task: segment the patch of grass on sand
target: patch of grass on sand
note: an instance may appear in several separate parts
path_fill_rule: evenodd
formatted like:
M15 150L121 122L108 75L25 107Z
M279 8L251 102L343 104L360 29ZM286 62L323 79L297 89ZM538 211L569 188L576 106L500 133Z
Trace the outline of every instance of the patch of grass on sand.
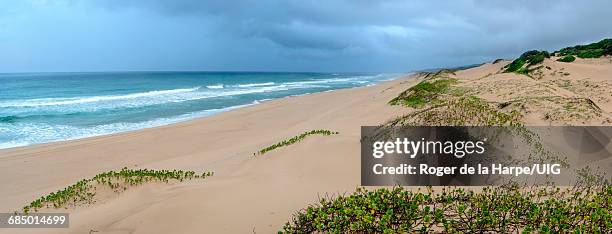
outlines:
M280 233L411 233L415 232L426 233L515 233L519 232L564 233L598 233L612 230L612 185L585 188L577 187L562 189L555 187L549 187L534 189L522 189L517 186L497 187L484 187L482 192L467 191L461 188L443 188L441 192L435 192L429 187L426 192L416 192L408 191L401 187L391 189L383 188L371 191L359 188L351 195L326 198L321 198L318 203L309 206L295 214L290 222L287 222Z
M423 81L403 92L397 97L391 100L388 104L395 105L403 105L416 108L419 108L429 103L436 103L439 94L447 91L450 85L458 81L455 79L449 78L447 79L440 79L432 81L427 80Z
M421 108L399 117L380 126L384 135L385 129L396 126L495 126L502 127L516 134L530 147L531 152L539 158L557 162L567 167L567 163L557 155L545 149L541 142L540 137L525 127L521 120L523 115L517 110L503 109L513 103L500 103L490 102L476 96L469 95L470 91L453 92L459 88L449 84L443 89L433 89L436 93L430 95L437 97L436 102L430 102L426 104ZM402 97L401 93L396 99Z
M520 122L520 115L516 110L508 113L497 110L494 105L488 103L481 99L471 96L469 97L464 97L448 100L442 103L428 107L420 111L416 111L404 116L398 118L392 122L394 124L414 126L464 126L468 125L481 126L503 126L517 124Z
M33 211L35 212L42 208L47 207L60 208L69 205L73 205L91 203L96 193L96 185L106 186L117 192L125 191L129 186L134 186L150 182L163 182L167 183L171 180L181 181L197 178L205 178L214 174L213 172L206 172L199 174L193 171L170 170L129 169L126 167L118 171L110 171L99 174L90 179L84 179L74 184L56 192L54 192L33 201L28 205L23 208L23 212L26 213Z
M339 134L339 132L335 132L328 130L318 129L320 130L312 130L308 132L303 133L299 135L286 140L284 140L273 145L267 147L253 154L255 155L260 154L258 155L264 154L277 148L294 144L306 138L307 136L312 135L318 134L319 135L332 135Z

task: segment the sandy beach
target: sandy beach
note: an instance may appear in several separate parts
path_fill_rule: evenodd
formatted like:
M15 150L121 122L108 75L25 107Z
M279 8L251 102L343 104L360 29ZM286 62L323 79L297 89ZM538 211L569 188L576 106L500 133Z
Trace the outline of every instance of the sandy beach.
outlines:
M69 233L86 233L93 229L99 233L189 233L205 231L211 233L227 232L234 233L255 232L268 233L278 231L294 211L317 200L317 196L353 191L359 184L359 149L360 125L378 125L407 109L401 107L386 105L388 101L413 83L407 77L371 86L279 99L197 120L161 127L114 135L12 149L0 151L0 176L5 182L0 192L0 207L7 212L17 210L33 199L65 187L83 178L87 178L108 170L117 170L123 167L158 169L178 169L200 171L214 171L216 175L209 179L168 185L154 184L141 186L111 197L90 206L67 209L71 216ZM264 147L311 129L329 129L341 133L333 136L312 136L297 144L256 157L252 154ZM43 232L65 233L63 229L48 229ZM31 229L31 232L44 231Z
M244 233L248 232L267 233L278 231L294 212L324 196L352 192L360 183L360 126L383 124L414 109L389 105L388 101L419 81L421 77L404 77L372 86L340 90L278 99L188 122L114 135L4 150L0 151L0 177L3 181L0 197L0 207L6 212L14 211L36 198L102 172L122 168L177 169L216 172L213 177L202 180L179 183L142 185L118 194L111 194L90 205L69 208L64 211L70 212L70 233L158 233ZM535 78L517 74L500 72L508 62L488 63L478 67L454 72L450 76L459 80L458 86L471 90L473 95L491 102L500 103L520 97L556 97L543 102L529 101L518 105L525 123L533 125L610 125L612 109L610 91L612 84L612 63L608 57L596 60L580 61L570 64L546 60L543 77ZM253 156L259 149L312 129L327 129L341 133L333 136L312 136L297 144L275 150L264 155ZM65 233L66 229L24 230L0 230L4 233L26 232ZM592 100L598 110L580 110L581 98ZM574 104L577 108L563 108L568 102ZM585 93L584 88L594 85L590 93ZM578 112L586 116L572 115L574 109Z

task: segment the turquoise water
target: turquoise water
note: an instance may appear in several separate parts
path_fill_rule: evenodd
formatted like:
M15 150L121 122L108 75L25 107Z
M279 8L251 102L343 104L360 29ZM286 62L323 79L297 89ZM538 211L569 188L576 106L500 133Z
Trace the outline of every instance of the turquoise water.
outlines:
M126 72L122 73L40 73L0 74L0 148L5 148L109 134L169 124L209 115L281 97L370 85L378 82L395 78L396 74L355 74L291 73L211 72Z

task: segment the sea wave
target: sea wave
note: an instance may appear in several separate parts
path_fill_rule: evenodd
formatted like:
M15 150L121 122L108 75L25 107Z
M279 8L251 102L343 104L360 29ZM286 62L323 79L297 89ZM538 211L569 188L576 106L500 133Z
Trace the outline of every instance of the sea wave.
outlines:
M380 75L369 75L365 76L353 76L340 78L322 79L310 80L304 81L286 82L282 84L293 85L298 85L319 84L341 83L354 83L361 84L365 83L374 82L380 79Z
M112 101L130 99L159 96L173 94L185 93L189 92L193 92L201 88L199 87L180 89L164 90L160 90L120 95L96 96L83 97L65 98L43 98L37 99L19 100L3 102L0 102L0 107L4 108L17 107L30 107L51 106L70 105L90 103L106 101Z
M42 112L49 113L60 113L64 114L68 113L87 112L99 111L113 109L136 108L156 105L194 101L213 98L261 93L266 93L298 89L322 87L310 84L279 84L281 85L253 87L246 89L224 89L220 90L184 89L179 92L166 92L161 94L156 90L157 95L144 95L134 94L110 97L111 96L91 97L72 100L70 104L62 101L62 105L51 105L52 102L57 104L57 100L50 102L35 102L28 100L18 103L3 103L4 106L14 106L12 108L7 108L7 114L16 116L29 115ZM88 101L96 99L96 102ZM152 94L148 91L147 94Z
M216 113L244 106L235 106L223 108L203 110L198 107L212 106L207 100L215 101L213 107L225 102L232 103L246 103L252 101L249 105L255 104L269 100L264 98L275 98L283 96L295 96L327 90L334 90L339 88L369 85L388 78L380 75L352 75L338 74L334 76L321 77L317 76L298 80L293 79L273 80L267 82L252 80L241 80L242 84L229 82L233 80L214 81L207 84L191 83L191 88L146 91L117 95L101 94L97 96L40 98L36 99L8 100L0 100L0 148L8 148L33 144L82 138L123 132L175 123ZM177 111L175 115L171 117L151 116L151 114L159 113L157 109ZM107 119L103 117L91 119L86 117L101 114L118 115L117 122L111 122L113 118ZM181 115L187 111L196 111ZM129 118L134 115L138 118ZM231 96L231 99L224 99Z
M215 85L210 85L206 86L206 88L211 89L223 89L224 87L224 85L222 84L217 84Z
M10 115L8 116L0 116L0 123L11 123L16 122L20 117L18 116Z
M251 87L268 86L273 85L276 83L274 82L266 82L264 83L257 83L241 84L237 85L238 87L245 88Z
M194 112L173 117L165 118L159 118L141 122L123 122L100 125L89 127L81 127L66 125L39 123L24 123L12 124L0 123L0 140L4 134L16 138L5 142L0 142L0 149L24 146L35 144L78 139L112 134L137 130L147 128L157 127L189 120L252 105L257 104L257 101L253 101L252 103L202 111Z
M216 91L216 89L221 89L226 90L223 84L208 85L206 88L214 92L207 92L199 87L185 88L166 90L160 90L118 95L91 96L62 98L46 98L19 100L0 101L0 108L33 108L44 107L86 105L91 104L92 108L105 108L110 105L103 105L97 106L100 103L115 103L118 105L111 105L111 108L124 106L129 107L148 105L195 100L207 98L255 93L279 91L291 89L322 87L328 86L316 86L332 83L341 83L346 82L360 84L370 83L374 79L378 78L378 74L374 76L357 76L345 78L337 78L314 80L288 82L284 82L277 85L273 82L255 83L239 84L234 87L242 88L238 90Z

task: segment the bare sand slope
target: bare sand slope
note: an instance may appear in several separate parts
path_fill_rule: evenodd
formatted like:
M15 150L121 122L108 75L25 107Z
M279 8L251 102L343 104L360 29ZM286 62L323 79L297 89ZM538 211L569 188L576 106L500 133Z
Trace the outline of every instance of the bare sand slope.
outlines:
M557 62L555 57L546 60L533 71L529 76L515 73L503 73L504 67L510 61L503 61L495 64L487 63L479 67L459 71L450 76L459 80L458 86L465 88L466 95L472 95L494 103L502 104L501 111L518 110L523 116L522 121L529 125L612 125L612 57L606 57L595 59L578 59L572 63Z
M216 172L213 177L184 183L143 185L104 199L92 205L67 209L71 214L69 233L87 233L91 230L107 233L245 233L253 231L267 233L278 231L294 212L327 193L341 193L354 190L359 184L359 145L360 125L379 125L407 109L386 105L389 100L411 85L405 78L374 86L279 99L256 105L185 123L122 134L0 151L0 176L3 182L0 191L0 208L5 212L17 210L34 199L99 173L124 167L159 169L178 169ZM264 147L312 129L327 129L341 133L333 136L310 136L300 143L279 149L255 158L252 153ZM0 230L0 232L50 232L65 233L67 229L27 230Z

